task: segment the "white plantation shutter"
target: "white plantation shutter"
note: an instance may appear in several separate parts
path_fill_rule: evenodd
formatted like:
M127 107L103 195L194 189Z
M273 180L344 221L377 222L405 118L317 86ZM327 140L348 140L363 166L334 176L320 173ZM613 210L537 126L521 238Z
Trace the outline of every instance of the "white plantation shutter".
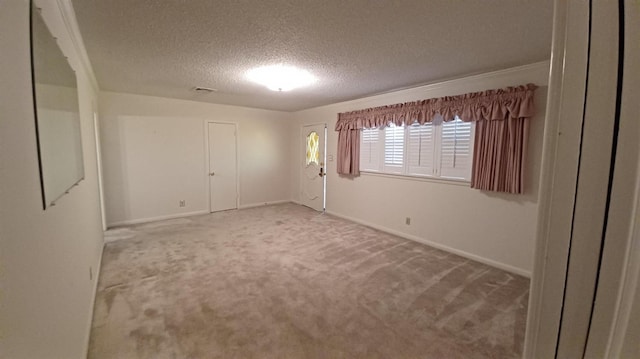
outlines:
M382 145L380 141L380 130L376 128L370 129L363 129L361 133L360 158L360 170L379 171L380 169L380 146Z
M460 180L470 180L471 174L473 146L474 126L471 122L464 122L457 117L454 121L444 122L439 118L423 125L400 126L390 125L382 129L363 129L361 133L360 160L360 170L404 175L446 178Z
M408 174L423 175L433 175L434 167L434 151L435 147L434 136L434 127L433 123L425 123L423 126L416 123L408 127L407 150L407 154Z
M392 124L388 126L384 129L384 171L389 172L399 173L403 172L404 154L404 134L405 130L403 126L396 126Z
M440 168L440 176L443 177L465 179L470 179L471 170L473 145L472 130L473 130L471 122L464 122L457 117L454 121L446 122L442 122L441 129L441 134L440 157L441 161Z

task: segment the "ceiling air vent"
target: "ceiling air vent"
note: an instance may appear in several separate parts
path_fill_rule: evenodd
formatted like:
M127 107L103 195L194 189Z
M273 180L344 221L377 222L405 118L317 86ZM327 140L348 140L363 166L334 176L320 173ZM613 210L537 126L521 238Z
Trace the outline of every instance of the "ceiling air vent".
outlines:
M210 88L204 87L195 87L194 86L193 91L200 94L204 94L208 93L217 92L217 89Z

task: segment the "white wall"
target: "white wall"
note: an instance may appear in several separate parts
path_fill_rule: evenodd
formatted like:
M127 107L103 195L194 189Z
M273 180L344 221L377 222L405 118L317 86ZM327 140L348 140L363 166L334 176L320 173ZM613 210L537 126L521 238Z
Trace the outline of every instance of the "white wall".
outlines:
M205 120L238 123L238 162L240 189L240 207L290 200L290 141L289 130L292 122L290 113L146 96L107 92L100 92L101 129L106 212L108 225L114 225L200 213L207 213L209 209L208 170L206 162ZM186 200L186 207L179 207L179 200Z
M0 357L16 359L25 358L84 358L86 355L97 271L102 248L102 237L92 116L96 96L88 74L81 64L56 3L52 1L39 1L45 20L67 56L78 77L81 124L86 179L46 211L42 209L31 82L29 40L29 1L25 0L0 1L0 84L0 253ZM93 268L93 280L89 276L89 268Z
M402 236L421 241L524 275L530 275L532 268L537 216L538 190L549 62L544 62L526 66L424 86L321 107L294 113L299 127L290 131L290 136L299 140L291 148L302 156L299 128L303 124L320 123L324 122L328 124L327 154L335 157L337 148L337 134L334 130L338 113L378 106L525 84L533 83L539 86L535 98L537 114L531 121L525 193L521 195L502 194L493 192L483 192L449 182L430 181L371 174L364 174L354 179L339 177L336 172L336 161L328 161L327 188L327 212L352 219ZM299 165L292 168L292 199L299 200ZM405 225L405 217L412 217L411 225Z

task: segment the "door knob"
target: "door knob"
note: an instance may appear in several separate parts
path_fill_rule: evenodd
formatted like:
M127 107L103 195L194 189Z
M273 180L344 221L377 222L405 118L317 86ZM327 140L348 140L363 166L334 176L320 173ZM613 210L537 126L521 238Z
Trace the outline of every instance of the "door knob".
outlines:
M208 175L213 176L215 175L215 172L212 172Z

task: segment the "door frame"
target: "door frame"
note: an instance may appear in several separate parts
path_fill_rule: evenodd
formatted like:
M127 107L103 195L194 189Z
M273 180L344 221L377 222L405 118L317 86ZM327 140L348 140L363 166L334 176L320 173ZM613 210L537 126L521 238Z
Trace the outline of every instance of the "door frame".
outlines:
M584 90L584 76L586 76L586 43L569 42L566 38L582 29L575 24L581 19L582 14L577 14L576 9L569 9L570 3L554 1L554 19L550 68L540 180L538 216L534 265L531 279L523 358L554 358L561 316L573 206L580 145L579 138L564 136L561 142L558 133L575 134L579 129L583 112Z
M96 165L98 184L99 198L100 202L101 218L102 230L105 231L107 230L107 225L105 204L104 187L103 173L102 158L102 151L100 129L100 122L97 107L93 102L93 119L94 131L95 143L96 161Z
M216 124L235 125L235 158L234 158L236 166L236 209L240 209L240 180L239 182L240 175L239 156L238 152L239 148L238 144L240 140L240 136L238 122L211 120L208 119L203 121L203 129L205 160L204 172L203 174L207 180L205 182L206 188L205 192L207 195L208 210L211 214L211 191L209 171L210 158L209 124Z
M303 137L307 138L304 134L304 128L314 126L323 126L324 130L323 134L324 138L324 145L322 149L323 153L322 160L325 176L323 176L323 192L322 196L323 206L322 213L326 212L327 184L327 139L328 135L327 124L326 122L318 122L320 123L301 124L300 127L298 140L302 139ZM303 173L304 167L306 164L306 158L302 157L299 163L298 172L300 183L298 194L300 204L302 204L303 182L305 177ZM300 140L300 144L302 149L302 153L306 153L306 142Z
M577 215L598 220L611 218L611 212L594 210L583 199L591 194L579 191L578 183L586 188L593 182L588 167L581 169L580 160L586 146L593 144L593 116L612 106L612 99L597 95L599 86L586 84L585 77L613 79L609 65L603 65L602 58L589 62L589 47L592 55L605 53L600 47L608 43L602 38L611 30L603 26L618 26L611 21L590 22L592 16L613 18L613 9L608 8L619 3L571 2L556 0L554 4L554 22L552 56L549 83L542 165L534 272L532 278L524 353L524 358L553 358L580 342L585 357L610 357L591 354L607 350L609 355L620 349L621 343L611 343L612 339L626 331L625 324L616 322L625 314L620 312L633 296L632 290L638 280L637 273L640 255L631 256L633 235L624 248L618 248L615 259L608 262L624 263L625 268L613 270L607 267L607 247L621 242L620 227L629 230L633 226L616 226L617 238L611 236L612 222L605 224L601 239L600 258L591 259L590 255L584 253L584 237L572 247L571 238L574 232L589 227L585 220L573 222ZM603 137L611 136L613 141L605 151L615 154L588 163L614 174L609 179L609 192L613 188L612 207L618 205L615 201L615 191L638 194L639 173L636 166L635 176L623 186L616 187L615 181L619 167L615 162L634 160L638 167L637 152L621 146L620 140L626 136L638 138L639 132L629 131L618 136L614 134L602 132ZM596 264L595 290L587 295L565 296L569 283L594 280L591 271L572 268L569 261L586 264L585 269ZM573 325L578 317L590 316L586 333ZM587 21L594 32L585 38L583 29ZM611 279L607 284L615 290L602 290L603 279ZM607 307L607 313L597 312L607 302L615 302ZM638 199L630 210L635 213L638 206ZM604 293L608 298L593 299ZM591 125L582 127L587 119ZM597 118L613 118L608 115ZM561 340L563 335L570 340Z

